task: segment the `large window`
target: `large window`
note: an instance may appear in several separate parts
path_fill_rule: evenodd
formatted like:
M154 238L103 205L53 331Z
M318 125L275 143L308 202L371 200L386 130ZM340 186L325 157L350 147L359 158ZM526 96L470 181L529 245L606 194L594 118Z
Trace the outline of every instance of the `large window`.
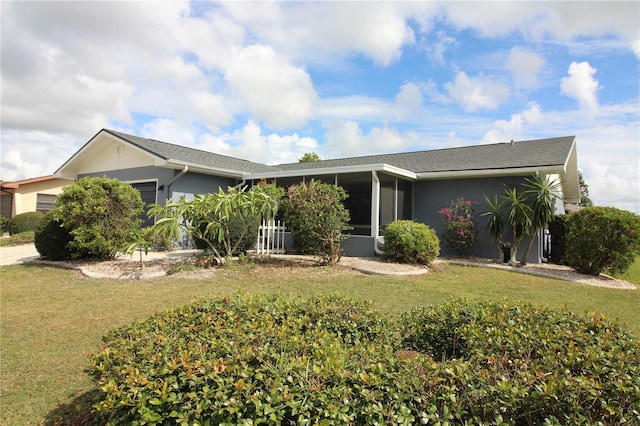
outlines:
M371 235L371 203L372 179L370 173L355 173L351 174L338 175L338 185L344 188L349 196L344 202L345 207L350 211L350 220L349 225L354 228L349 232L353 235Z
M43 194L37 193L37 200L36 211L45 213L55 208L55 203L56 195L47 194Z

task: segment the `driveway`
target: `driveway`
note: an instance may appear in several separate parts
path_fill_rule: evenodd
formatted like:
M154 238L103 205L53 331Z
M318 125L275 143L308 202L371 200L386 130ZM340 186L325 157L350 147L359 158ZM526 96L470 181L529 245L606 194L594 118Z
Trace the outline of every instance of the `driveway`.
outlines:
M39 258L40 256L33 243L15 246L6 246L0 247L0 266L17 264L27 262Z

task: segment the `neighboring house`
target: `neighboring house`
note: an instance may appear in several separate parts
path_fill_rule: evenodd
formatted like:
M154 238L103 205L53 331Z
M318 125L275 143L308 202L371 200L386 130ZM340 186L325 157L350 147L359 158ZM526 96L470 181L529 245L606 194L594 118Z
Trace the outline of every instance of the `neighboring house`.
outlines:
M394 220L410 219L427 224L441 234L442 219L438 211L452 200L461 197L479 203L478 214L484 207L484 195L502 194L506 187L519 184L537 171L560 179L565 202L578 203L579 190L575 136L424 151L358 157L270 166L105 129L99 132L54 173L56 177L76 179L85 176L106 176L121 179L140 189L145 202L163 204L171 198L198 193L217 192L219 188L245 184L251 186L264 179L285 187L312 179L341 186L350 194L345 203L351 214L351 236L344 245L346 255L373 256L376 237L382 235L385 226ZM481 230L480 241L473 252L474 256L495 257L496 250L486 229L486 219L478 217ZM533 263L541 260L541 242L533 247L528 260ZM564 213L563 204L558 203L558 213ZM443 254L450 254L443 246Z
M73 179L51 176L45 176L11 182L4 182L0 183L0 214L5 217L12 218L18 214L37 211L44 212L53 209L56 196L61 193L64 187L73 183Z

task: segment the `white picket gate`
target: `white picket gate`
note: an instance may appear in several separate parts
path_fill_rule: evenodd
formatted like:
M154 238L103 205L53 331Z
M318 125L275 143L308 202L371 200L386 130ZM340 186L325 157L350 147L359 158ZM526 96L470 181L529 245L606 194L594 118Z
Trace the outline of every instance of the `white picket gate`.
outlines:
M256 254L260 255L281 254L285 254L285 244L284 239L285 227L284 222L281 221L275 222L275 220L267 221L263 220L258 232L256 250Z

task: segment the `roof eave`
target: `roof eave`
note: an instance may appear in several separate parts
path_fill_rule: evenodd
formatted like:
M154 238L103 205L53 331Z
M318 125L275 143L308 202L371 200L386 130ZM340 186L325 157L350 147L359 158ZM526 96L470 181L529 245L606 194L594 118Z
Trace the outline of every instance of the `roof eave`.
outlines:
M169 160L162 166L165 167L175 169L183 169L187 166L189 172L193 172L210 175L239 179L245 179L248 173L243 171L229 169L208 167L194 163L184 162L173 160Z
M103 135L116 141L128 145L133 149L143 154L152 158L155 166L162 167L168 163L168 160L146 150L136 144L113 133L105 129L102 129L97 133L86 143L70 158L59 168L53 173L53 176L58 178L75 179L77 176L77 170L71 169L71 165L86 152L90 149L98 138Z
M536 166L512 168L494 169L470 170L456 170L429 172L423 172L417 173L417 180L455 179L477 177L488 177L515 176L526 176L534 174L537 172L547 174L564 174L564 165L547 165L545 166Z
M378 164L368 164L353 166L345 166L321 168L290 170L282 170L271 172L255 173L251 173L245 176L246 179L274 179L287 177L308 176L353 173L379 171L388 173L397 176L413 180L417 178L416 173L384 163Z

